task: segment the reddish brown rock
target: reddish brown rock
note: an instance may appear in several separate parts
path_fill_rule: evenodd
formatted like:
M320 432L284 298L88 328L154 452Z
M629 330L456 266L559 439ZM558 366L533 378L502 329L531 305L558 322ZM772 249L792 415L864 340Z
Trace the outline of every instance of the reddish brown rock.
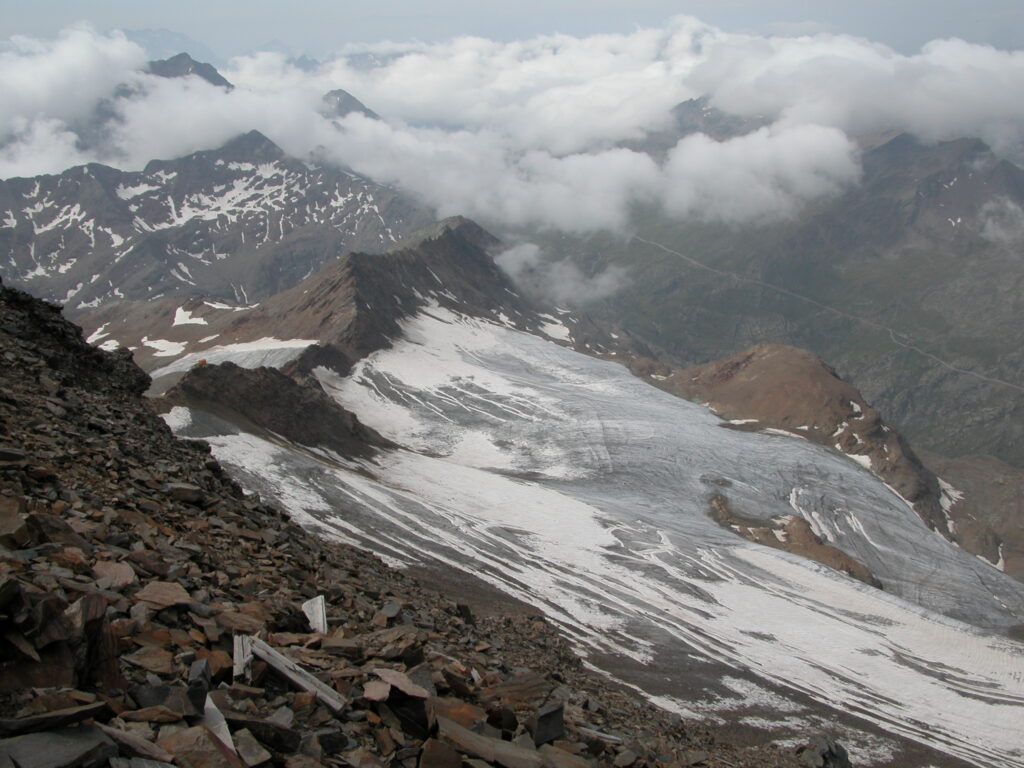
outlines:
M180 584L173 582L151 581L135 594L134 599L138 602L143 602L157 610L177 605L188 605L191 601L191 597Z
M134 570L126 563L110 561L98 561L92 569L93 576L98 580L106 580L110 589L119 590L137 581L137 576Z
M196 726L170 734L157 742L158 746L173 755L176 762L187 764L192 768L247 768L244 762L215 736L212 731L203 726Z

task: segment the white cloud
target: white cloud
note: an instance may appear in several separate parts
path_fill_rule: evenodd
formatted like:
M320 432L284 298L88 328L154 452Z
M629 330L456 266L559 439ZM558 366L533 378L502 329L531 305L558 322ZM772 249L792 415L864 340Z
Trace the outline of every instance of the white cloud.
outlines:
M1024 55L951 40L933 42L911 57L859 38L822 34L785 38L730 34L682 16L663 28L589 37L547 36L507 43L469 37L433 44L359 46L310 74L294 68L280 54L266 53L234 59L224 74L239 87L229 93L194 77L170 80L140 73L142 51L122 37L75 27L49 43L19 38L0 57L0 176L59 171L73 163L95 160L138 169L149 160L215 147L238 133L257 128L293 155L305 157L314 151L374 178L411 190L445 215L459 213L493 222L583 231L627 229L631 208L640 202L660 205L672 215L735 222L789 216L808 201L836 193L859 178L855 136L881 130L906 129L928 140L978 135L1011 155L1021 147L1024 107ZM771 126L721 143L701 134L685 137L660 161L629 147L668 124L672 105L700 94L732 114L765 117ZM318 113L323 93L336 88L348 90L386 118L386 123L351 114L336 126ZM98 104L115 117L96 129ZM132 96L118 90L121 83L131 86Z
M1024 136L1024 102L1010 95L1024 90L1024 51L1004 51L955 39L933 41L910 57L866 40L840 35L825 35L791 38L767 38L727 35L708 49L708 56L692 71L691 85L710 96L712 105L732 113L749 116L757 115L795 125L821 124L856 133L893 129L910 132L926 140L943 140L969 136L983 138L999 152L1019 154Z
M25 133L38 135L38 130L32 127L32 122L74 124L90 117L100 100L111 95L118 84L145 63L142 49L126 40L120 33L100 35L87 27L74 27L66 30L54 41L42 41L20 36L11 38L9 48L0 52L0 143Z
M717 142L700 133L685 137L671 150L665 167L666 185L664 204L668 211L679 216L721 220L732 223L792 216L807 201L834 194L858 179L860 171L855 145L840 130L816 125L801 126L764 128L728 141Z
M993 243L1009 247L1018 247L1024 243L1024 209L1020 205L1005 197L999 197L986 203L979 211L982 223L981 236Z
M591 277L586 276L575 264L566 259L553 260L534 243L520 243L505 250L495 258L495 262L529 295L543 297L560 305L577 306L609 296L624 286L627 281L627 271L620 267L612 266Z

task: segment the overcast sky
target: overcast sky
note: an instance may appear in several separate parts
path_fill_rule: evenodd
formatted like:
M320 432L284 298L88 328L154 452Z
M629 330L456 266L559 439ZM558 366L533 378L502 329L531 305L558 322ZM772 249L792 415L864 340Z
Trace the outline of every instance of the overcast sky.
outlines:
M953 37L1003 48L1024 48L1024 0L705 0L519 0L515 3L486 0L192 0L0 0L0 37L21 34L49 37L73 22L86 20L99 28L150 29L165 28L191 36L224 58L279 43L292 52L322 56L348 43L419 40L433 42L471 34L504 41L552 33L583 35L607 32L628 33L638 26L662 26L672 15L689 14L729 32L788 34L827 31L859 35L911 54L931 39Z

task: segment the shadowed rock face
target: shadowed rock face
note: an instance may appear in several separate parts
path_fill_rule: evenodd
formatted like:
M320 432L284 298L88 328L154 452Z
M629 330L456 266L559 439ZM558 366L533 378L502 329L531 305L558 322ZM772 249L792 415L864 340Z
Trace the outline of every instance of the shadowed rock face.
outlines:
M0 279L0 318L4 333L26 349L30 349L54 370L47 375L54 388L66 383L101 388L113 392L140 395L149 387L150 377L136 366L127 350L107 354L85 342L80 328L69 323L62 317L60 307L39 300L21 291L4 287Z
M782 345L760 345L720 360L688 368L662 371L642 361L634 366L634 372L644 375L656 385L686 399L708 404L715 412L727 419L746 422L730 426L742 429L774 428L785 430L856 457L910 502L928 526L950 536L940 504L938 480L923 465L900 435L883 421L878 411L868 405L858 390L838 377L833 370L810 352Z

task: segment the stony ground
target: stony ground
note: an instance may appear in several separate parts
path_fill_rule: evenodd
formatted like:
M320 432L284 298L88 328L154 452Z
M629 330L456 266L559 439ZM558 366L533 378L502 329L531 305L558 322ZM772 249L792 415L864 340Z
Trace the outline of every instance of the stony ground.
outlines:
M523 610L475 612L360 551L317 539L253 496L247 496L225 475L203 442L176 439L140 396L149 381L128 359L93 350L55 308L0 286L0 768L161 768L355 767L545 768L849 765L824 742L800 753L772 748L742 749L719 741L712 730L667 714L584 669L563 638L541 618Z

